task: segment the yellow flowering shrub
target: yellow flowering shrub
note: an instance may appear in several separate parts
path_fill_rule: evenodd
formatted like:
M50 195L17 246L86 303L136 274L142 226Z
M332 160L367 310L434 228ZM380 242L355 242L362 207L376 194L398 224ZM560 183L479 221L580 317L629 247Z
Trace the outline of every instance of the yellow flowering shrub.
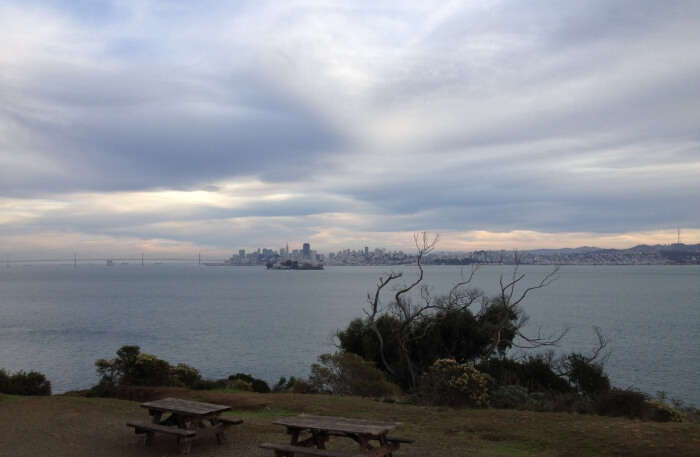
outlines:
M428 402L434 404L454 406L461 406L484 407L488 406L488 390L493 381L490 376L479 371L472 364L460 363L453 359L438 359L430 368L426 374L422 377L419 389L419 395Z

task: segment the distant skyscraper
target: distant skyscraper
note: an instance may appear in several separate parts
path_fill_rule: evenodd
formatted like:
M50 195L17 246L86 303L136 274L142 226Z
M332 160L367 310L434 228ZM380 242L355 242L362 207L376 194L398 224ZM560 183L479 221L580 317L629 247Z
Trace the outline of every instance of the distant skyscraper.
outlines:
M310 243L304 243L303 245L303 249L302 254L304 258L309 259L311 256Z
M239 249L238 254L240 259L244 259L245 257L245 249Z
M368 257L369 251L369 249L366 245L364 248L364 256L367 257Z

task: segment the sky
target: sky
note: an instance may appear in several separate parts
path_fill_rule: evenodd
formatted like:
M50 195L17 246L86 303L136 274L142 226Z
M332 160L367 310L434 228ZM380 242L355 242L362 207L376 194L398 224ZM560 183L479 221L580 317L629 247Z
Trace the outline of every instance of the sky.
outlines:
M188 255L199 250L218 257L245 248L311 245L320 252L365 246L410 249L414 231L439 232L441 250L557 248L583 246L618 247L675 242L678 226L684 243L700 243L700 2L694 1L408 1L161 1L157 0L71 1L5 0L0 5L0 255L8 258L125 254Z

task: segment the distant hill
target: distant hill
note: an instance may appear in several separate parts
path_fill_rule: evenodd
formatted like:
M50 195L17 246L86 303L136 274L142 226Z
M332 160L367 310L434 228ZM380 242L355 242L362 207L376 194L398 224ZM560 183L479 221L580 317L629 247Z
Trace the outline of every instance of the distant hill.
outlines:
M623 265L646 264L657 264L700 265L700 244L687 245L682 243L666 245L639 245L626 249L608 249L586 246L574 248L526 250L517 252L504 250L480 251L475 251L471 253L442 253L433 255L426 259L426 263L453 265L482 264L513 264L517 262L521 264L591 264L595 265L606 264Z

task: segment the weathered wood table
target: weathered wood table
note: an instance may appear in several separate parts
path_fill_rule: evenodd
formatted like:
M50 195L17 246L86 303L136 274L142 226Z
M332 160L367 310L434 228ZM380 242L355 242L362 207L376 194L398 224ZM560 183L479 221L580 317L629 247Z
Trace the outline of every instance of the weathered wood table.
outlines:
M391 422L355 419L327 416L300 415L292 417L281 418L272 423L285 426L287 432L291 437L291 445L283 445L264 443L259 447L274 450L276 456L294 457L296 454L329 457L372 456L377 457L391 456L399 447L400 443L409 443L413 440L388 437L388 433L401 424L397 422ZM326 443L333 436L351 438L359 445L359 449L355 452L350 453L325 450Z
M226 427L242 423L242 419L228 418L222 417L220 413L232 409L228 406L173 398L166 398L160 400L144 403L140 406L147 409L151 418L151 422L127 422L127 426L133 427L136 434L146 434L146 445L151 445L155 433L167 434L176 436L182 452L185 456L189 454L192 440L197 436L203 434L215 434L219 445L223 442L224 437L223 432Z

